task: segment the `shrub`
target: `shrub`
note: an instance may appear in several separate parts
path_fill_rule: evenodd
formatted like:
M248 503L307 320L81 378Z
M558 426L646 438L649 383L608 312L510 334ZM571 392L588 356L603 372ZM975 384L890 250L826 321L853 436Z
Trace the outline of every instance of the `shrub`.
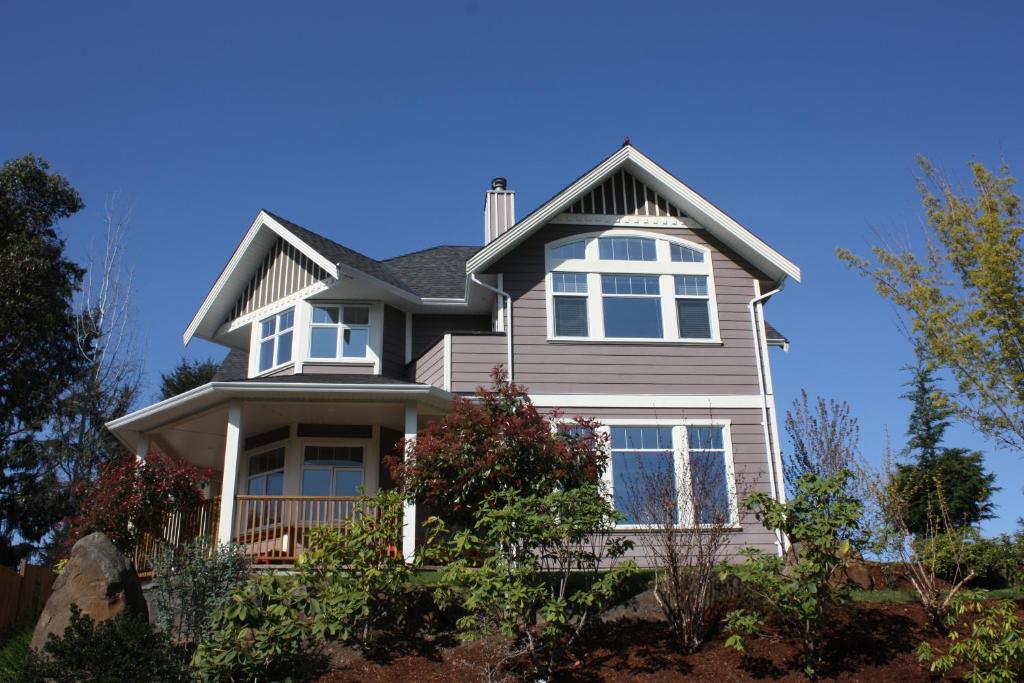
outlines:
M984 591L963 592L950 609L948 624L950 629L948 649L936 651L926 641L920 645L917 652L919 661L929 665L930 671L946 675L955 667L961 667L965 670L964 678L973 683L1011 683L1024 679L1024 626L1017 615L1013 601L1002 600L986 605Z
M757 549L747 548L740 552L747 558L743 564L723 568L723 577L733 575L741 579L746 587L757 595L770 610L770 615L743 609L731 611L726 619L726 628L730 635L725 644L740 651L744 650L744 636L756 633L767 616L775 616L781 625L800 641L803 672L813 677L820 660L820 641L825 630L826 606L843 601L847 596L846 582L833 582L831 577L844 568L851 553L850 538L860 518L862 505L845 493L849 471L842 470L833 477L823 479L812 473L801 476L791 501L782 504L763 493L756 493L747 498L747 506L769 530L784 532L791 545L786 557L769 556Z
M26 668L20 680L41 683L45 681L92 683L119 683L126 681L172 682L189 680L188 672L165 635L156 629L143 616L123 612L110 619L97 623L72 605L70 624L61 636L52 635L44 646L42 656L30 652Z
M606 465L605 436L595 430L596 423L579 417L561 429L553 428L560 424L558 415L541 416L532 404L524 388L508 381L499 365L492 373L493 389L478 388L476 401L455 397L445 418L419 432L414 442L399 444L406 457L390 456L386 459L394 479L408 495L424 501L443 513L447 521L467 526L473 523L474 513L489 494L508 489L518 489L543 494L558 488L571 489L580 484L597 482Z
M383 624L394 626L402 621L408 597L408 583L413 572L400 553L403 507L403 496L397 492L381 491L372 496L361 497L355 507L368 512L358 515L344 532L326 527L314 528L308 550L300 556L298 563L299 577L311 599L316 600L318 612L315 629L318 635L347 641L356 640L367 644L372 629Z
M505 643L495 662L489 664L489 676L504 668L518 654L528 657L536 677L549 678L590 617L610 603L622 581L636 569L629 560L604 573L601 564L617 560L632 546L627 540L611 536L619 516L594 485L532 496L513 490L491 494L480 504L473 527L456 534L440 551L447 563L441 573L435 597L441 605L458 601L468 613L456 622L464 638L496 637ZM435 518L429 521L433 532L443 529L443 523Z
M212 634L208 640L199 644L192 659L193 670L200 679L206 681L275 681L300 677L320 664L316 656L320 641L314 634L315 606L295 576L265 574L257 576L231 592L226 605L212 615Z
M82 499L81 516L73 522L71 543L94 531L104 532L120 551L130 554L138 544L144 534L157 532L166 514L198 505L202 501L201 485L208 480L209 474L157 452L151 454L143 461L133 458L109 465L85 491Z
M249 576L250 561L241 548L223 545L212 549L210 538L199 537L177 549L167 548L155 558L154 567L157 576L152 595L159 625L177 641L190 650L197 644L209 638L212 633L211 616L226 604L233 589L245 583Z
M926 554L934 553L936 560L936 574L952 584L965 567L977 576L975 583L986 588L997 588L1018 585L1024 582L1024 533L1019 532L1014 536L1003 534L995 538L985 538L975 529L971 528L962 532L956 531L921 540L922 552Z
M12 683L17 680L26 665L29 655L29 647L33 630L32 626L26 625L11 630L0 637L0 678L0 683Z

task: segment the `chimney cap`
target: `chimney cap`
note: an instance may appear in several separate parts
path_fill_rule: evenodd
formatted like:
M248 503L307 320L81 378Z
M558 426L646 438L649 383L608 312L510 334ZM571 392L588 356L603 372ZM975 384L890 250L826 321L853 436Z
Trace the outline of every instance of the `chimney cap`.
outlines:
M505 191L507 186L507 179L503 177L494 177L491 182L491 189L498 191Z

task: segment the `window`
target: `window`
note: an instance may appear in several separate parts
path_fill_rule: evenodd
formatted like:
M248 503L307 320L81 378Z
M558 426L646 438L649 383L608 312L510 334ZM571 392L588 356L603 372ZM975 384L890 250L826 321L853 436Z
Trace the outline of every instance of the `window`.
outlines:
M366 358L369 343L370 321L370 307L365 305L314 305L312 311L310 342L310 357L316 359Z
M615 509L625 516L624 525L699 524L735 524L737 519L727 426L719 424L616 426L609 426L611 451L610 468L606 475ZM670 512L666 510L665 495L678 503ZM685 495L677 495L681 487Z
M556 335L568 337L586 337L588 333L587 296L588 287L587 275L583 273L554 273L552 278L554 297L554 314Z
M279 496L283 494L284 465L285 451L284 447L250 456L249 463L249 473L247 485L247 494L252 495Z
M598 239L600 260L645 261L657 261L656 248L656 240L648 238L628 237L602 237Z
M363 482L363 446L305 446L304 453L302 488L302 495L323 497L342 496L358 496Z
M291 308L261 321L258 328L259 342L258 371L262 372L277 366L290 362L292 358L292 349L294 318L294 309Z
M650 523L662 515L658 501L645 499L651 481L675 481L675 462L671 427L641 426L637 427L611 427L611 468L613 476L613 495L614 507L625 515L624 524ZM671 521L678 524L678 515Z
M669 235L653 234L623 228L551 242L546 251L547 335L551 340L640 342L719 343L719 327L711 260L706 248Z
M686 339L710 339L712 335L709 307L709 298L707 280L707 276L691 275L677 275L674 279L679 337Z
M609 275L602 275L601 280L605 337L611 338L659 338L663 337L659 278L655 276Z

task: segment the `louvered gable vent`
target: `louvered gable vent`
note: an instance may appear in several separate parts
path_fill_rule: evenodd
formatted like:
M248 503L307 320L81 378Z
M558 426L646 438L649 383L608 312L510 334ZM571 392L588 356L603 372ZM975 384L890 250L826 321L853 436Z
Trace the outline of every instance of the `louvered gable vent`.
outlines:
M612 175L602 184L596 187L572 205L567 212L573 214L622 215L663 217L668 216L680 218L685 217L684 213L642 182L624 170L620 170Z
M328 273L293 246L279 236L273 246L268 252L233 307L227 318L230 321L265 306L328 277Z

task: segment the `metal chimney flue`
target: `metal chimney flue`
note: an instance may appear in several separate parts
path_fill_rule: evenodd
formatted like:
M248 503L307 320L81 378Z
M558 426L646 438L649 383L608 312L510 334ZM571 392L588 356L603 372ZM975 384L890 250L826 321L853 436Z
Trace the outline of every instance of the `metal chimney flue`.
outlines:
M507 179L503 177L494 177L491 182L491 188L485 194L485 245L489 243L509 229L515 222L515 192L507 190Z

